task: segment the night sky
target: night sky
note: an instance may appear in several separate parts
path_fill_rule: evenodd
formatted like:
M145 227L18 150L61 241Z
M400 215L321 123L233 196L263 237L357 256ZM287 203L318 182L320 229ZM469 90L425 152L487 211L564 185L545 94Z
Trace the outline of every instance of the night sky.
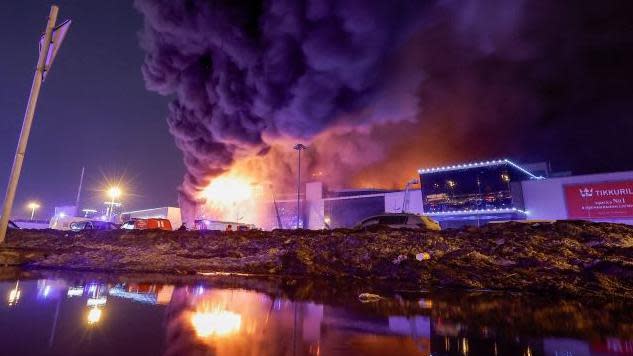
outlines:
M396 1L387 9L383 2L342 0L326 6L327 1L265 2L276 6L263 6L256 1L232 2L138 0L136 10L130 1L74 1L59 1L60 19L71 18L74 22L42 90L13 213L26 215L25 202L38 199L47 209L74 201L82 164L87 170L82 207L100 204L107 179L123 179L126 208L145 208L177 204L177 188L187 170L193 191L244 155L267 153L269 167L289 161L277 171L292 169L292 151L285 152L286 140L314 141L314 149L305 157L310 168L338 178L343 185L399 185L419 167L473 160L509 157L519 162L551 161L554 169L586 173L633 169L633 29L631 1ZM37 57L37 40L44 26L50 3L43 1L5 1L0 4L0 117L0 185L5 188ZM396 109L375 105L376 101L401 103ZM139 34L142 30L147 35L141 50ZM208 97L208 88L213 88L218 97ZM178 137L176 146L169 127ZM281 153L275 144L283 141ZM182 150L189 161L184 165ZM146 76L140 70L145 62Z
M168 99L147 91L140 70L144 55L138 44L137 32L142 28L142 15L134 9L129 1L71 1L56 1L60 8L59 21L70 17L73 23L41 92L13 211L16 216L27 216L25 205L31 198L39 201L49 215L54 206L74 203L82 166L87 166L82 199L84 207L95 207L104 201L103 195L106 179L114 180L123 179L122 188L135 195L123 197L129 209L173 205L177 203L176 188L183 175L181 156L174 145L165 121ZM46 22L50 1L22 1L4 1L0 3L0 41L3 53L0 57L0 176L3 198L37 58L37 42Z

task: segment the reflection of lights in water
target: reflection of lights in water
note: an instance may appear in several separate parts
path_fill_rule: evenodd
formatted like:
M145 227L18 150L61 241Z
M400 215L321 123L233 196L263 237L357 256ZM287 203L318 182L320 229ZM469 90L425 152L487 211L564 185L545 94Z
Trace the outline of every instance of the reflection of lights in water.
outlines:
M44 288L43 293L44 298L46 298L50 293L51 287L48 285L47 284Z
M467 355L469 351L468 339L467 338L463 338L462 341L462 353L465 355Z
M73 297L78 297L83 295L84 289L83 287L70 287L67 292L67 296L68 298Z
M99 322L101 318L102 314L102 310L97 307L95 307L90 309L87 316L87 320L88 324L95 324Z
M418 303L420 307L429 309L432 308L432 300L428 299L421 298L418 302Z
M97 291L97 287L99 287L95 284L90 284L88 288L88 292L91 293L95 293Z
M19 288L19 282L16 282L16 285L14 289L10 290L8 297L8 305L11 306L17 304L19 300L21 295L21 291Z
M214 311L196 312L191 316L191 321L196 333L199 337L218 336L226 336L240 330L241 324L241 315L225 310L212 310Z
M87 306L96 306L105 305L107 302L107 298L105 297L97 297L95 298L88 298L87 301Z

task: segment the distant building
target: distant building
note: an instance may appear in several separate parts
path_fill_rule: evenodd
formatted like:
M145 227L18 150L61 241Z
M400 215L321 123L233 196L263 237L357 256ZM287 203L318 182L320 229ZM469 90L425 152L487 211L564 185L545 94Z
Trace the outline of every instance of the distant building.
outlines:
M545 177L535 175L526 169L507 159L499 160L476 162L423 169L419 170L421 186L422 210L414 212L430 216L437 220L445 227L454 227L466 224L478 225L497 220L520 220L525 219L527 214L524 208L520 182L527 180L541 180ZM549 169L543 172L549 174Z
M66 205L64 206L56 206L54 209L54 215L58 217L72 217L77 216L77 207L74 205Z
M551 178L540 181L525 181L521 183L524 205L530 219L545 219L549 220L570 219L577 219L594 221L633 224L633 171L583 175Z
M438 221L443 228L458 227L466 225L479 226L493 221L578 219L633 224L633 171L573 176L568 172L552 172L548 163L521 165L507 159L475 162L420 169L418 173L421 183L418 188L408 190L360 189L346 189L330 190L320 182L308 182L300 196L300 210L297 211L297 197L286 196L273 202L269 201L262 203L262 216L256 227L268 230L278 228L293 229L297 226L308 229L349 228L354 226L364 219L373 215L405 212L427 215Z

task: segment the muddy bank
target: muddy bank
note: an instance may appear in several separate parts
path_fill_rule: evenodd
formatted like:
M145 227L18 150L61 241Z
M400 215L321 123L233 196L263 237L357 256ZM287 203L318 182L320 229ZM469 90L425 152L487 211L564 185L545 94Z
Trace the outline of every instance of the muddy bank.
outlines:
M187 274L209 271L236 272L257 274L368 281L401 289L430 289L440 287L526 291L541 294L633 299L633 227L616 224L573 222L558 222L553 224L528 224L512 223L437 232L380 229L367 231L342 230L324 231L292 231L224 233L203 232L123 231L74 233L48 230L42 231L10 231L6 244L0 247L0 265L120 272L152 272Z

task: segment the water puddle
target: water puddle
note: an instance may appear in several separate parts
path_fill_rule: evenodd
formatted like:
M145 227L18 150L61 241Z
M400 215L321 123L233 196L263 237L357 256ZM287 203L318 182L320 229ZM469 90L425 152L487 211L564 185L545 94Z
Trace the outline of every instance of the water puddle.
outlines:
M355 286L333 286L297 280L286 281L260 280L242 276L197 277L184 280L169 276L115 276L88 274L42 272L0 282L0 338L2 355L350 355L633 355L633 312L630 307L616 303L588 304L572 300L545 301L525 296L483 292L471 293L448 291L437 293L380 294L374 290L364 291L372 295L358 298L363 288Z

